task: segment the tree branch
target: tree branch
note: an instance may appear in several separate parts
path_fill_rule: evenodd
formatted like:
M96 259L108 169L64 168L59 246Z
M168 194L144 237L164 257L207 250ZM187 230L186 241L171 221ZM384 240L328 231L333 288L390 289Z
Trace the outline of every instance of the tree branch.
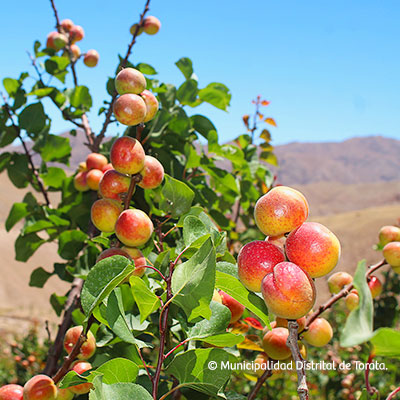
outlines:
M256 396L259 391L264 383L272 374L273 370L269 368L267 368L261 377L257 380L256 384L253 388L249 394L247 398L248 400L252 400L256 399Z
M143 25L144 20L145 16L149 9L150 0L147 0L143 11L140 16L140 20L136 27L136 29L132 37L132 39L128 47L126 54L124 58L120 64L120 68L124 68L128 61L129 56L131 55L132 49L136 41L140 29ZM106 117L102 128L100 132L97 136L94 141L94 149L98 149L99 146L105 135L107 128L110 123L113 109L113 105L118 95L117 91L114 91L108 108L106 112Z
M309 400L309 394L306 377L305 368L305 362L302 357L299 349L298 342L298 324L296 320L289 320L288 325L289 335L287 341L287 345L290 349L295 363L298 379L298 386L297 390L300 400Z
M396 394L400 392L400 387L397 388L389 394L386 400L392 400L395 396Z

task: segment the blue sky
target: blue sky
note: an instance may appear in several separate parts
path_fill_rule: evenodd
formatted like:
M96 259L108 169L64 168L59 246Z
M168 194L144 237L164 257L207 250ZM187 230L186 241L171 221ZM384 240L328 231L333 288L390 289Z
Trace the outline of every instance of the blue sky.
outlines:
M162 28L156 36L141 35L134 49L133 62L147 62L157 69L160 80L178 85L182 82L182 76L173 63L183 56L191 58L201 87L212 81L219 81L227 85L233 94L229 113L205 105L188 113L201 112L214 121L222 140L229 140L244 132L240 116L252 112L251 100L259 94L272 103L264 111L278 122L278 128L271 128L275 144L297 141L337 141L352 137L377 134L400 139L400 47L400 2L393 0L378 1L363 0L324 2L318 0L244 1L210 0L151 0L149 15L156 15L162 22ZM85 29L86 37L79 45L83 51L93 48L98 50L101 58L98 68L89 69L82 64L78 66L79 82L89 86L96 108L100 107L105 96L105 80L115 69L117 52L124 53L130 37L129 26L138 19L145 0L96 0L56 0L61 19L70 18ZM1 79L7 76L15 77L23 69L31 71L26 51L31 49L34 39L44 42L47 34L55 26L49 0L20 1L3 3L0 21L2 34L0 72ZM68 129L68 123L52 115L53 110L48 113L54 118L53 133ZM90 116L92 126L98 130L102 122L94 111Z

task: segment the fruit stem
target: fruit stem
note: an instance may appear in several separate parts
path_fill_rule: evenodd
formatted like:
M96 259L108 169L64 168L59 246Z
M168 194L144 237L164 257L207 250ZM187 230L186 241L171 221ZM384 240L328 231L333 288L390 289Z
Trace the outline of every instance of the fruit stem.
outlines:
M306 377L305 366L305 362L301 355L300 350L298 344L298 324L296 320L289 320L288 325L289 335L287 341L287 345L290 349L294 360L298 378L298 386L297 390L300 400L309 400L309 394Z
M374 394L378 392L378 390L374 387L370 385L369 377L370 371L370 364L371 364L374 357L374 354L371 353L368 358L365 370L365 377L366 387L368 394L372 396Z
M400 387L397 388L389 394L386 400L392 400L395 396L396 394L400 392Z
M131 176L131 178L130 185L126 196L124 200L124 210L126 210L129 208L130 204L134 191L136 184L140 182L142 178L140 174L135 174Z

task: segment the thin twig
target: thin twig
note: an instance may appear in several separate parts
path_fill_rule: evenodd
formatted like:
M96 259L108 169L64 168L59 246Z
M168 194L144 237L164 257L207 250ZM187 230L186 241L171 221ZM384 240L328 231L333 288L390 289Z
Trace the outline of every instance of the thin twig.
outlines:
M371 364L374 357L374 354L371 353L368 358L364 374L365 376L366 387L367 391L371 396L376 393L379 391L375 388L376 387L371 386L369 379L370 369L370 364Z
M389 394L386 400L392 400L395 396L396 394L400 392L400 387L397 388Z
M257 380L256 384L248 395L247 400L252 400L256 399L256 396L259 391L266 380L271 376L273 371L271 368L267 368L261 377Z
M153 379L153 378L144 359L140 348L138 348L138 352L144 367L148 376L151 382Z
M298 324L296 320L289 320L288 325L289 335L287 341L287 345L290 349L295 363L298 379L298 386L297 390L300 400L309 400L309 393L307 383L305 368L305 362L302 357L300 351L298 344Z
M176 350L180 347L184 345L188 342L189 339L186 339L184 340L174 347L167 353L165 354L164 359L165 359L170 355Z

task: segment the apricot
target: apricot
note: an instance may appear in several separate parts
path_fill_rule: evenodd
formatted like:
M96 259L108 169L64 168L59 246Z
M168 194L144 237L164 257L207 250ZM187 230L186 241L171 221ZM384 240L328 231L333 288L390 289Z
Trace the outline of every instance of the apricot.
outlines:
M145 155L144 168L140 172L142 179L137 185L145 189L153 189L159 186L162 182L164 178L164 169L161 163L155 158L151 156Z
M54 39L59 35L59 32L55 31L48 33L46 44L46 47L49 48L56 50L58 50L54 43Z
M129 254L124 250L121 248L116 247L112 247L108 249L107 249L100 253L96 260L96 263L104 259L112 256L119 255L123 256L131 260L131 258Z
M92 169L96 169L101 170L108 164L108 162L107 158L103 155L99 153L92 153L87 156L86 161L86 166L88 170Z
M327 280L330 293L335 294L339 293L344 287L352 283L353 279L353 278L349 273L345 272L336 272L329 277L328 282Z
M80 162L78 167L78 171L80 172L85 171L87 171L87 167L86 162Z
M77 374L82 375L83 373L92 369L92 365L89 363L85 361L78 361L73 364L72 365L72 370L76 372ZM89 383L84 383L77 385L69 387L68 389L75 394L79 395L81 394L85 394L89 392L93 385L92 384L92 383L87 382Z
M291 354L291 350L286 344L289 334L288 329L283 327L276 327L265 334L263 338L263 348L268 357L275 360L283 360L288 358Z
M23 393L23 400L55 400L57 395L57 388L54 383L52 379L46 375L39 374L35 376L28 380L24 386Z
M255 206L254 214L255 222L262 233L268 236L277 236L292 231L303 223L308 218L308 204L303 194L296 190L285 186L276 186L258 200Z
M400 228L395 226L384 226L380 229L379 234L379 242L381 246L385 246L387 244L391 242L400 241Z
M286 254L289 260L299 266L309 274L313 278L321 277L329 273L338 263L340 255L340 243L336 236L327 228L323 225L315 222L306 222L289 234L286 240Z
M316 295L314 282L307 273L294 263L288 262L282 262L273 267L272 271L265 276L261 284L261 291L265 302L270 312L281 318L292 319L298 319L306 315L312 308L315 302Z
M134 209L129 209L122 212L119 216L115 225L115 232L119 240L125 245L129 247L136 247L145 244L150 238L154 230L153 224L149 217L142 210Z
M99 59L99 54L96 50L92 49L90 50L89 50L85 53L83 61L86 66L89 67L93 67L97 66Z
M254 361L255 364L257 365L255 369L255 375L259 377L261 377L268 368L268 358L267 354L263 353L259 353Z
M157 113L158 112L159 104L157 99L153 93L152 93L148 90L144 90L140 95L143 99L146 105L146 114L145 118L142 122L147 122L153 119Z
M143 92L146 88L146 80L143 74L139 71L133 68L125 68L120 71L117 75L115 79L115 87L119 95L128 94L139 94Z
M69 32L74 25L73 21L70 19L65 19L61 21L60 25L63 31L65 32Z
M284 318L278 317L277 316L275 320L276 324L276 327L283 327L288 328L288 320ZM306 323L306 318L304 315L304 317L297 319L298 327L298 332L300 332L304 330Z
M333 337L333 332L332 328L330 324L326 319L322 318L316 318L309 326L307 331L303 333L303 337L306 342L312 346L321 347L325 346Z
M100 195L104 198L116 200L121 201L124 194L128 192L129 187L130 183L130 178L127 176L119 173L113 169L110 169L105 172L101 179L99 183L99 189Z
M7 384L9 385L2 386L0 389L0 400L23 400L23 390L24 390L22 386L15 384Z
M138 276L140 277L144 275L146 269L147 268L143 267L147 265L146 259L143 254L139 249L132 247L122 246L122 250L126 252L133 261L135 265L135 269L132 274L134 276Z
M222 304L222 298L220 294L217 290L214 289L214 291L213 295L212 300L217 302L221 304Z
M130 32L133 36L135 34L138 26L138 24L136 23L134 24L130 27ZM142 32L143 34L143 27L139 27L139 29L137 35L138 37Z
M156 34L159 30L161 26L161 23L159 19L153 16L149 16L144 19L143 28L144 32L150 35L152 35Z
M119 216L123 209L120 203L114 200L108 199L101 199L94 202L91 208L91 219L96 228L101 231L110 233L114 232L115 226Z
M119 122L125 125L129 126L133 126L141 123L144 121L146 114L146 105L142 97L135 94L123 94L117 98L113 105L113 111L116 118Z
M78 25L74 25L70 28L69 32L70 38L71 43L75 43L82 40L84 37L84 31L82 27Z
M285 235L279 235L277 236L267 236L265 240L265 241L274 245L281 249L283 252L285 248L286 239Z
M285 261L284 253L276 246L266 241L253 241L242 247L237 258L238 270L238 275L240 280L247 289L256 292L261 292L261 283L266 274L271 272L274 266L279 263Z
M145 153L143 148L140 142L132 137L124 136L117 139L114 143L111 149L110 156L111 162L117 172L130 175L138 173L144 168L145 160Z
M74 178L74 186L77 191L79 191L84 192L89 190L90 189L87 182L87 171L80 171L82 172L78 172Z
M222 304L227 307L230 311L231 313L231 317L230 324L234 323L239 320L242 316L245 309L245 307L231 296L223 291L221 290L220 289L219 294L220 295L222 300Z
M87 184L91 190L98 190L100 181L103 176L103 172L101 170L97 169L92 169L87 172Z
M58 391L56 399L59 400L72 400L74 396L74 394L68 389L62 389L58 388Z
M391 242L385 245L383 249L383 255L388 264L390 264L397 273L396 269L400 268L400 241L395 241L397 242Z
M379 278L373 275L372 274L369 278L368 283L369 288L373 299L374 298L378 297L382 292L383 288L382 282L379 279Z
M345 300L345 304L348 310L351 311L358 307L359 302L359 298L357 290L354 289L346 296Z
M78 340L81 334L82 334L83 328L82 326L76 326L69 329L66 333L64 339L64 348L69 355ZM89 331L87 335L87 340L82 344L78 358L84 360L91 358L94 354L96 350L96 341L94 335Z
M59 33L56 35L54 35L53 39L53 43L54 47L56 50L60 50L64 48L68 43L68 37L63 34Z
M72 61L77 61L81 55L81 51L79 47L75 44L73 44L70 46L70 50L72 54Z

